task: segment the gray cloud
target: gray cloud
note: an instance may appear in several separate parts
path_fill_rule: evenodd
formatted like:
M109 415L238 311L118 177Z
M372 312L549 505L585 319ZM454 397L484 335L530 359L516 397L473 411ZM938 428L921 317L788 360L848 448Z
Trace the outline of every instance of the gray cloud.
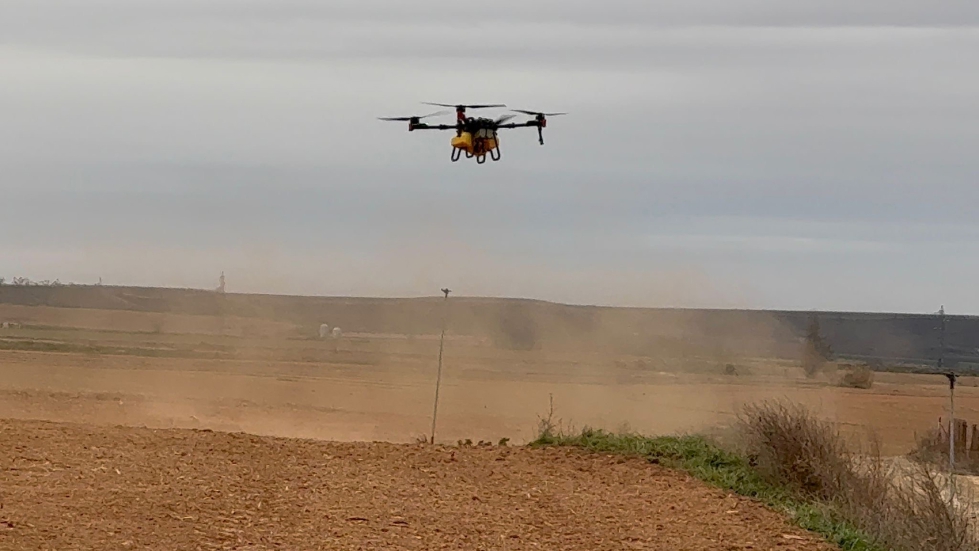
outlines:
M381 22L426 23L467 23L477 28L488 23L522 21L567 22L588 25L635 25L658 26L720 25L743 26L969 26L979 21L979 7L967 0L949 0L928 4L913 0L867 0L857 3L840 0L785 2L750 0L716 0L649 2L638 0L620 0L598 3L581 0L540 0L533 2L500 0L482 10L459 10L456 4L438 1L393 2L388 0L334 0L328 3L302 0L209 0L204 2L184 0L95 0L66 2L62 0L6 0L6 9L13 13L53 19L75 17L79 21L120 22L137 25L149 19L160 22L207 18L235 23L258 19L268 21L293 23L304 20L376 23Z
M480 59L489 62L565 60L618 65L627 60L657 64L683 53L703 62L722 54L771 60L801 53L808 45L832 53L855 43L878 49L902 46L887 36L897 30L913 31L922 40L947 40L933 31L959 29L970 32L979 24L979 8L974 2L946 0L934 6L916 1L814 2L762 2L754 0L649 3L644 1L592 2L500 0L493 8L473 14L442 2L332 1L327 3L289 0L184 2L155 0L71 2L45 0L7 0L0 31L5 44L94 55L296 59L341 59L356 56L425 59L433 58Z
M9 227L31 227L17 242L0 240L0 274L90 279L96 274L146 283L210 284L209 273L232 266L248 289L332 293L425 293L441 277L464 281L474 293L514 294L570 301L652 304L680 302L805 308L928 309L940 301L979 313L975 220L979 105L979 5L974 2L646 2L502 1L481 14L436 1L91 1L7 0L0 9L0 193L0 215ZM448 163L447 134L415 133L373 117L421 112L423 101L506 101L511 107L568 110L573 115L552 121L541 149L532 130L513 131L503 137L504 163L480 167ZM709 290L701 295L678 283L688 279ZM285 259L270 273L265 255ZM350 268L329 268L324 255ZM602 288L602 281L616 281L617 293Z

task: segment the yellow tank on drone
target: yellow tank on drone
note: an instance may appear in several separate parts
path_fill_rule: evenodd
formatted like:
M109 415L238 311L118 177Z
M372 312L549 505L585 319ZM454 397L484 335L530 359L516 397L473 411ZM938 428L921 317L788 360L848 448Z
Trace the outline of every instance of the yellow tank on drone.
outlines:
M454 148L460 149L471 152L473 147L473 138L471 133L467 132L462 132L457 136L452 138L451 145Z

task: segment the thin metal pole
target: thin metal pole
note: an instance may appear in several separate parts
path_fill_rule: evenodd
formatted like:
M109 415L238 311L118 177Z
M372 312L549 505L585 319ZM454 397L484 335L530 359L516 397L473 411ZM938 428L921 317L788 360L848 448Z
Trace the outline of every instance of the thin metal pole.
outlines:
M945 345L945 339L947 320L944 309L943 304L939 312L940 320L939 348L938 369L940 370L944 368Z
M955 434L957 427L954 426L955 422L954 395L954 383L950 390L950 470L954 473L955 455Z
M955 420L954 395L955 383L957 376L954 372L948 372L945 376L949 379L950 389L950 409L949 432L949 461L950 501L954 501L955 489L955 428Z
M434 445L437 417L440 385L442 370L442 363L444 344L444 338L446 330L447 320L448 296L451 291L447 287L441 290L444 294L442 327L441 331L439 352L438 361L438 368L436 385L433 412L431 431L430 443Z
M955 470L955 434L956 430L954 402L954 393L956 377L955 373L950 371L945 374L949 380L950 390L950 404L948 428L949 432L949 465L950 487L950 499L954 500L955 486L954 478ZM943 304L939 311L940 322L939 331L939 348L938 367L941 371L944 367L947 319Z

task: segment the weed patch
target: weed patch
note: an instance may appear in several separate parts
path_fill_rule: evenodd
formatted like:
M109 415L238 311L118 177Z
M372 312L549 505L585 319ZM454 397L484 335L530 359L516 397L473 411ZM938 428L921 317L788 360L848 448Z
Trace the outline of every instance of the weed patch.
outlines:
M702 436L652 437L588 429L575 433L559 431L553 417L553 409L540 423L538 437L531 446L571 446L598 453L631 455L688 473L704 482L757 500L787 515L796 525L822 535L846 551L973 551L979 547L974 529L970 522L971 507L949 500L948 480L922 462L900 469L888 465L877 453L869 457L852 455L832 425L815 417L805 408L767 403L746 408L737 430L746 444L744 452L730 452Z
M972 522L971 499L955 500L953 482L927 463L914 462L906 466L884 460L878 452L860 456L851 453L833 425L818 418L805 408L775 402L748 407L742 417L741 426L751 454L757 457L757 471L766 482L786 488L802 498L827 506L839 517L871 536L882 548L899 551L973 551L979 548L979 538Z
M598 453L619 454L641 457L653 463L685 471L705 482L740 495L756 499L785 514L800 527L820 534L843 549L854 551L884 551L884 547L873 546L869 539L852 525L838 518L830 508L798 499L788 490L767 482L751 465L748 458L721 449L703 437L695 436L669 437L646 437L633 434L618 434L585 428L581 433L571 434L554 433L543 435L533 442L531 446L571 446Z

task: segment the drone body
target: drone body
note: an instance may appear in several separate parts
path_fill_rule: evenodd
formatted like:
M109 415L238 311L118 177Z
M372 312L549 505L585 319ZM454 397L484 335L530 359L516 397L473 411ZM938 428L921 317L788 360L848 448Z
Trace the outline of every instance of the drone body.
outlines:
M500 142L498 131L504 129L534 127L538 128L539 142L543 146L542 130L547 124L547 116L565 115L565 113L547 113L519 110L513 111L534 116L531 120L521 123L508 123L516 115L505 115L495 119L466 117L466 109L475 109L506 107L501 104L473 105L452 105L432 103L430 105L455 108L456 116L456 123L452 125L443 124L433 125L422 123L421 119L446 113L440 112L422 116L384 118L380 120L408 122L408 130L453 130L457 133L450 142L452 149L451 160L456 163L464 153L467 158L475 158L478 164L485 163L487 155L494 161L499 161L501 157L499 146Z

